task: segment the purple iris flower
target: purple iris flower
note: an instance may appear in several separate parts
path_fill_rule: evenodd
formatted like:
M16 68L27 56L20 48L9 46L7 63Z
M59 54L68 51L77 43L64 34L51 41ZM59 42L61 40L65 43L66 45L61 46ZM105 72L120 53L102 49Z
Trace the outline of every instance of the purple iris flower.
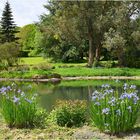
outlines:
M25 101L26 101L31 104L32 102L32 101L26 98L25 97Z
M117 111L116 109L116 114L120 116L121 114L121 112L119 108Z
M112 106L114 106L116 102L116 98L114 97L112 97L110 101L107 103L110 104Z
M105 108L102 110L102 114L104 114L108 115L110 111L110 109L109 108Z
M108 84L104 84L100 87L105 88L109 88L111 86Z
M136 85L132 85L131 84L130 89L136 89Z
M100 103L99 102L95 102L95 105L100 106Z
M128 112L132 112L132 108L133 107L129 106L126 108L130 111Z
M13 98L13 102L16 103L18 103L20 100L20 98L17 98L15 95Z

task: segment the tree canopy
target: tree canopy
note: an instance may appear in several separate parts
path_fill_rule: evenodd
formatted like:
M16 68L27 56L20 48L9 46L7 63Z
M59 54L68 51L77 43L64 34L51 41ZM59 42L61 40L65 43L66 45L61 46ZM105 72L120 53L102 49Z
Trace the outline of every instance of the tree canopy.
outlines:
M46 44L43 47L46 52L52 57L56 57L56 55L63 60L63 56L70 56L66 58L70 58L73 54L80 59L84 57L88 57L88 66L92 67L93 63L95 63L101 59L102 55L103 48L105 48L112 52L113 51L117 53L114 53L118 59L120 66L129 66L127 63L127 56L132 52L137 52L139 44L139 23L140 3L137 1L78 1L48 1L50 2L44 6L49 11L49 15L42 15L40 24L40 28L46 40Z

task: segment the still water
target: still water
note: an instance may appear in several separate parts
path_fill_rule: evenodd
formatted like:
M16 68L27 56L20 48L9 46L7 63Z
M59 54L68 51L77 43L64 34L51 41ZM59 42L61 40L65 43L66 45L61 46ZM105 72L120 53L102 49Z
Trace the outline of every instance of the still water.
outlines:
M57 84L41 83L35 84L34 82L32 85L36 90L37 94L38 92L40 96L40 105L44 108L49 111L52 109L55 104L57 100L70 100L68 99L74 100L78 99L79 100L85 100L89 101L92 94L94 90L98 89L100 88L102 84L108 84L112 85L113 88L121 89L121 88L124 83L133 84L137 85L137 89L139 90L139 95L140 93L140 81L121 81L117 82L113 80L105 80L107 81L101 80L96 80L92 81L72 81L62 82L58 84Z
M30 85L33 87L34 91L35 92L39 94L39 102L40 106L44 108L48 111L51 111L53 108L57 100L70 100L68 99L74 100L78 99L79 100L85 100L89 101L93 91L100 88L102 84L108 84L112 85L113 88L116 88L121 89L121 88L124 83L133 84L137 85L137 89L139 90L139 95L140 93L140 81L121 81L109 80L103 81L105 80L94 80L86 81L82 80L84 81L64 81L60 83L55 84L49 83L25 83L21 82L17 84L20 86L25 85ZM0 87L6 84L6 85L11 83L0 82Z

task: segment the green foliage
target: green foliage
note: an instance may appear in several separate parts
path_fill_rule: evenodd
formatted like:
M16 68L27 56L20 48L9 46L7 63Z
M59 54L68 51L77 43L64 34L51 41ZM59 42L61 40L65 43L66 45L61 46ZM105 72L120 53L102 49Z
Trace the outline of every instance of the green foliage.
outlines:
M9 86L3 87L0 89L1 95L1 112L4 117L5 120L9 127L23 128L24 127L34 127L34 121L36 116L37 108L37 103L36 94L33 94L31 90L31 87L29 86L24 89L26 91L21 91L23 90L19 89L17 85L13 83L13 84ZM39 119L38 121L40 121Z
M115 62L113 61L108 61L105 63L105 67L108 68L113 68L115 66Z
M137 94L136 86L134 85L129 86L129 85L125 83L121 91L116 89L114 91L108 84L102 85L101 89L97 91L97 90L93 92L93 94L91 98L90 113L91 111L91 119L92 121L95 125L97 127L102 131L111 133L112 134L116 134L120 132L125 132L133 129L134 126L138 117L138 115L140 104L139 98Z
M6 42L8 43L0 44L0 52L1 50L0 60L1 64L6 67L11 66L15 64L17 64L18 60L19 50L19 45L18 44L13 42L10 43Z
M110 29L108 32L109 33L105 33L105 37L104 37L105 39L103 47L107 48L108 50L112 52L114 51L116 52L116 56L118 57L119 64L120 66L124 65L122 61L123 61L123 55L125 48L126 44L126 40L123 38L119 32L117 32L111 28Z
M135 48L139 48L139 6L139 2L135 2L129 1L130 2L122 1L114 1L116 2L106 1L108 2L101 1L49 1L45 7L51 13L48 15L43 15L41 19L40 26L42 33L43 31L44 42L42 46L44 49L42 50L46 56L50 56L56 60L60 60L64 62L77 61L82 60L85 56L88 60L88 66L92 67L93 63L95 67L99 65L97 63L103 55L110 60L118 59L119 65L121 67L125 66L130 67L136 67L131 63L127 64L127 59L132 58L134 56L129 54L131 52L135 52ZM111 51L107 53L102 53L103 47L104 47ZM130 52L127 54L127 51L131 48ZM57 39L54 37L57 36ZM133 63L135 60L133 59Z
M18 39L15 35L17 32L16 26L15 25L13 19L12 11L11 10L10 5L7 1L6 4L2 14L1 23L1 34L0 43L11 42L13 42L19 39L19 37Z
M12 68L12 71L20 71L24 73L25 72L26 72L30 71L30 67L27 65L19 65L14 68ZM7 69L10 70L10 68Z
M45 62L43 63L42 63L32 66L32 69L35 70L50 70L55 68L52 66L52 65Z
M33 125L34 123L34 127L41 128L45 128L47 123L46 124L47 120L48 114L45 109L39 108L37 108L37 111L35 115L34 121Z
M81 101L75 100L77 101L73 101L69 100L71 101L58 101L56 105L55 111L57 112L55 112L56 118L56 123L60 126L65 126L69 127L76 126L76 127L80 126L85 123L86 119L86 103L85 101Z
M20 31L17 36L19 36L20 40L19 41L19 45L20 43L23 51L24 52L28 52L28 55L26 53L25 55L30 56L34 56L38 54L40 52L39 49L41 42L39 41L42 41L42 35L37 26L38 25L32 24L28 24L30 25L27 25L21 28ZM22 57L23 55L25 53L22 53ZM27 56L23 56L25 57Z

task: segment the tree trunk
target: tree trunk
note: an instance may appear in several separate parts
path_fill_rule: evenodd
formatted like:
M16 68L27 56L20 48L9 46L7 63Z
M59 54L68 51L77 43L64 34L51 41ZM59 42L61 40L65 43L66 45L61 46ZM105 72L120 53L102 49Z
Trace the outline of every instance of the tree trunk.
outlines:
M89 52L88 56L89 54L88 61L88 65L86 66L91 67L92 67L94 61L95 51L94 43L93 36L93 32L92 21L90 18L88 21L88 33L89 47Z
M99 45L96 49L96 53L95 58L96 56L96 61L99 61L100 59L101 51L101 47Z
M92 44L93 40L91 38L89 41L89 52L88 63L88 67L92 67L94 60L94 55L93 42Z
M120 49L118 52L118 63L119 67L124 67L125 66L125 62L123 49Z

